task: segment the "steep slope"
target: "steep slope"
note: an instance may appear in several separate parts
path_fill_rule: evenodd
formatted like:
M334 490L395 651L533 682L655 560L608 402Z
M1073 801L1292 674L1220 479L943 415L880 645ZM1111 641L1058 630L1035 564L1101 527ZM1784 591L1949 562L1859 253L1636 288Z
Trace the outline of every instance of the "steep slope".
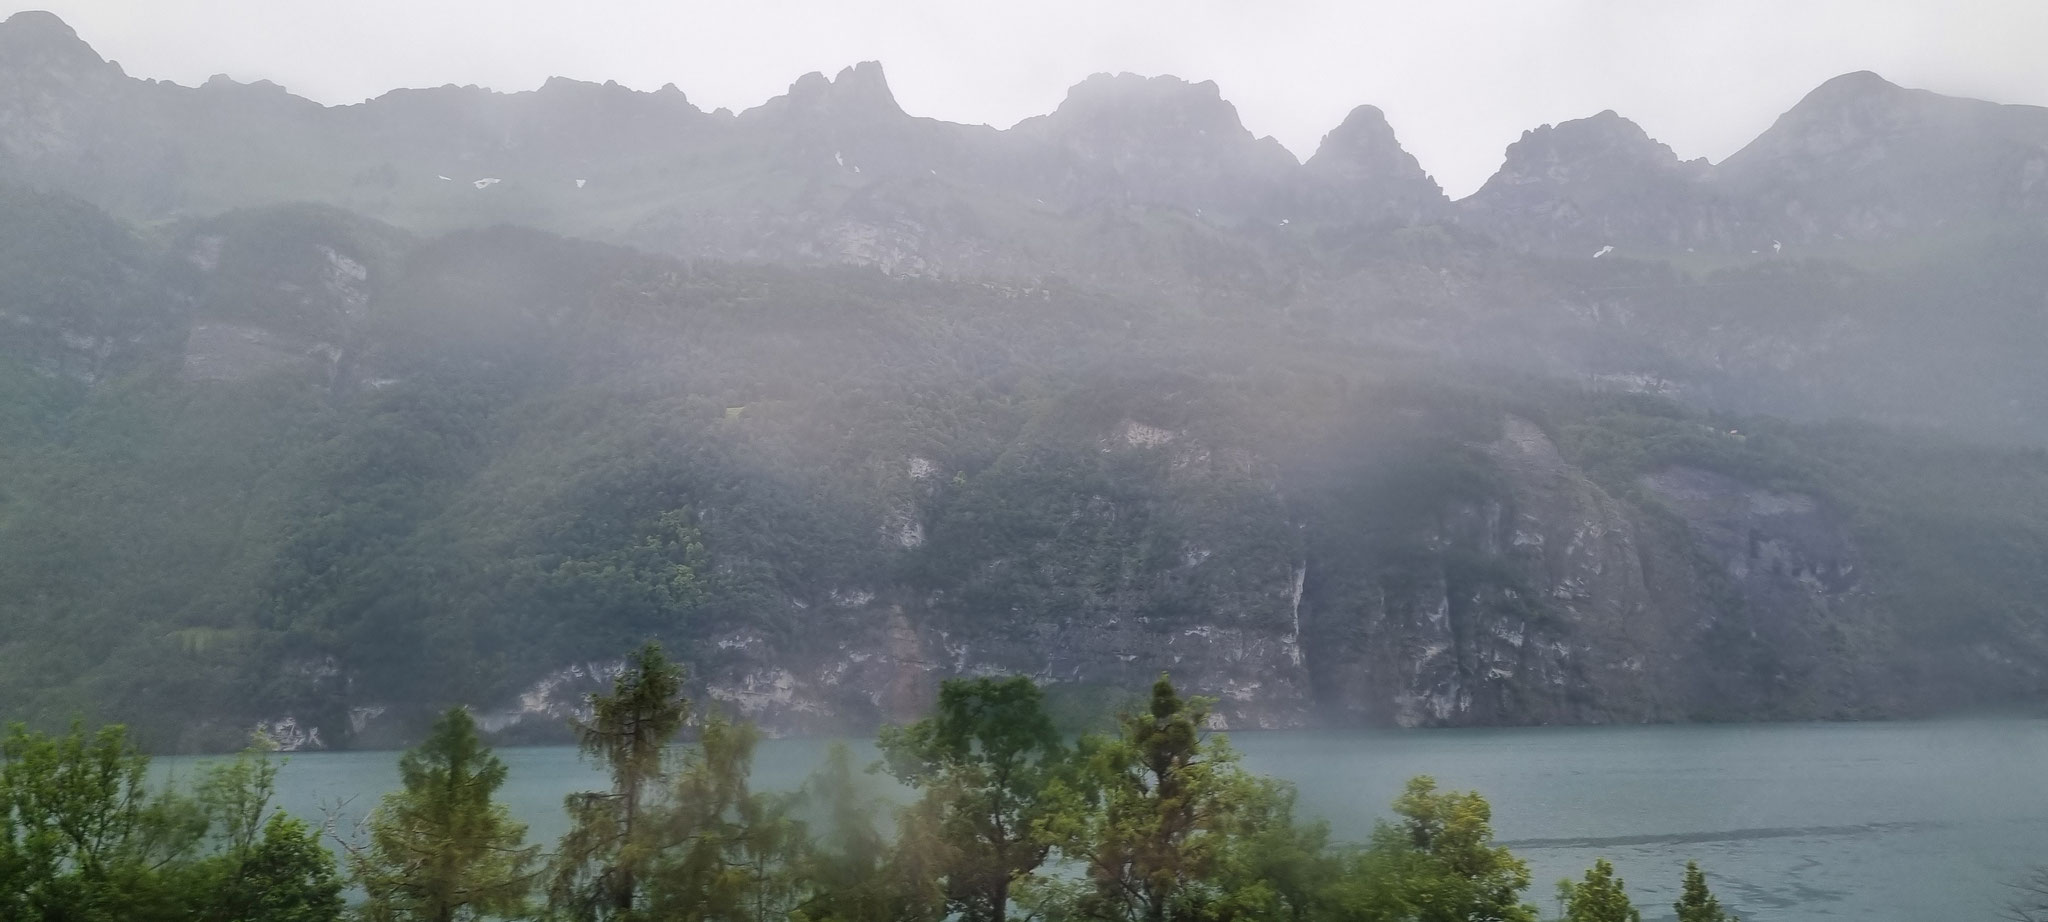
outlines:
M1303 183L1306 187L1305 200L1295 208L1299 213L1329 222L1389 222L1405 225L1438 222L1449 217L1449 200L1413 156L1401 148L1383 113L1374 106L1358 106L1337 127L1323 137L1315 154L1303 164Z
M1189 83L1173 76L1146 77L1125 74L1095 74L1074 87L1054 113L1024 120L1012 130L1019 135L1047 142L1071 155L1083 167L1063 183L1062 197L1072 203L1117 202L1176 206L1228 218L1269 216L1298 163L1275 139L1253 137L1213 82Z
M2032 571L2010 555L2048 540L2048 472L2037 453L1916 449L1883 436L1752 424L1521 380L1490 386L1467 370L1455 382L1392 354L1362 368L1350 345L1249 317L1196 315L1060 286L1032 289L889 278L868 271L682 263L517 229L470 232L422 242L334 211L283 209L230 215L175 237L170 273L197 295L162 306L183 350L71 395L8 401L35 410L0 459L0 709L49 721L83 709L138 723L167 747L226 747L257 722L303 746L391 743L444 703L471 703L502 734L546 734L622 648L657 635L689 663L700 694L781 731L862 728L907 715L940 677L994 671L1036 674L1077 698L1167 671L1221 701L1226 726L1469 724L1893 715L2035 694L2048 653Z
M77 199L0 186L0 280L0 356L53 376L92 385L174 352L181 337L186 294L166 282L161 258L132 236L129 229Z
M507 737L545 733L641 637L661 636L689 663L700 695L782 730L860 728L907 715L940 677L996 671L1039 675L1074 702L1172 670L1234 726L1522 723L1894 715L2034 700L2048 659L2037 557L2048 544L2048 472L2039 453L1948 440L2048 443L2048 394L2030 350L2048 335L2048 274L2031 180L2037 111L1944 99L1856 75L1827 85L1727 165L1687 163L1613 112L1529 132L1482 192L1452 205L1371 106L1356 108L1305 164L1247 130L1213 83L1098 74L1051 113L1004 131L917 118L898 106L878 63L799 78L787 93L741 114L701 112L683 95L556 79L529 93L442 86L334 108L221 77L195 89L128 78L49 15L21 14L0 25L0 175L29 187L0 190L0 482L0 713L54 722L85 711L137 722L165 746L232 747L258 722L300 746L394 743L436 707L466 702ZM1905 429L1775 422L1713 411L1873 420Z
M1213 83L1189 84L1174 77L1097 76L1077 85L1058 111L1004 131L911 117L897 106L877 62L800 78L787 93L742 114L703 113L672 87L649 93L558 78L531 92L499 93L475 87L399 90L358 105L324 108L265 83L242 85L221 76L196 89L127 78L48 14L21 14L0 25L0 40L15 48L0 86L0 146L5 176L76 193L126 217L151 221L296 200L331 203L424 233L511 222L689 256L873 264L897 273L1129 276L1132 267L1171 277L1178 267L1158 264L1154 251L1177 248L1191 226L1285 217L1304 199L1302 170L1276 141L1251 137ZM1370 202L1406 196L1404 175L1389 190L1353 190ZM1331 220L1378 220L1375 212Z
M1902 88L1868 71L1835 77L1810 93L1753 142L1727 159L1717 173L1728 194L1746 201L1760 227L1783 241L1814 244L1924 236L1946 232L1974 233L1999 225L2048 221L2048 108L2002 105Z
M1727 236L1726 217L1709 184L1712 170L1704 160L1681 162L1669 147L1650 138L1639 126L1609 110L1590 117L1532 129L1508 148L1502 168L1478 191L1460 202L1461 217L1520 247L1580 253L1660 254L1702 243L1722 244Z

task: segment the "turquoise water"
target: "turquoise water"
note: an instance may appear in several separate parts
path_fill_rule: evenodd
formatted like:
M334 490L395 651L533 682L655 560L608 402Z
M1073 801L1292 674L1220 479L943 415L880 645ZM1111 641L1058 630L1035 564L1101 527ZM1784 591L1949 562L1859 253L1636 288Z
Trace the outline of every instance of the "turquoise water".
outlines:
M1242 733L1230 735L1249 768L1296 782L1305 813L1326 817L1339 839L1363 838L1410 775L1432 773L1447 787L1476 789L1493 801L1498 836L1529 861L1535 874L1530 899L1550 912L1554 882L1604 856L1614 862L1649 919L1667 918L1685 860L1700 860L1722 901L1750 922L1995 919L2010 896L2004 885L2048 854L2048 721L1999 719L1949 722ZM294 754L279 776L283 806L311 819L333 809L344 827L397 782L394 753ZM511 774L502 796L530 826L537 841L550 842L562 831L561 796L602 785L604 778L567 747L501 749ZM757 788L794 788L823 757L824 740L764 741L757 759ZM188 771L192 760L163 760L175 771Z

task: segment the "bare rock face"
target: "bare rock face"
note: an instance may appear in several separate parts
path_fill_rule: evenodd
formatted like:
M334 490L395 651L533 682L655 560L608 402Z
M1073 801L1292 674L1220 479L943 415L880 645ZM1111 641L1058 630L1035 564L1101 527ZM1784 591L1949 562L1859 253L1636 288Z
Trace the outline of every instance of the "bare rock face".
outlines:
M1704 160L1680 161L1669 147L1649 137L1639 126L1609 110L1587 118L1532 129L1508 148L1504 165L1479 191L1459 203L1464 219L1520 246L1590 256L1612 246L1615 252L1660 252L1714 237L1720 217L1708 186L1712 170Z
M1496 500L1460 503L1438 511L1404 555L1420 555L1394 570L1369 558L1341 564L1341 571L1312 578L1311 659L1320 709L1334 722L1437 726L1509 723L1598 722L1647 718L1645 651L1624 641L1632 635L1653 635L1636 524L1631 511L1570 468L1541 429L1524 420L1508 418L1501 439L1482 447L1509 486Z
M1828 80L1780 117L1772 127L1721 165L1718 179L1728 195L1746 202L1761 230L1787 243L1885 239L1944 231L1972 231L2012 221L2038 221L2048 216L2048 109L1957 98L1897 86L1870 72L1856 72Z
M1745 683L1728 683L1719 691L1737 700L1777 696L1776 706L1790 712L1832 717L1879 712L1898 705L1893 679L1842 633L1846 624L1864 632L1865 645L1886 634L1886 613L1866 585L1862 555L1842 517L1811 496L1765 489L1722 474L1694 468L1676 467L1642 477L1644 490L1683 521L1694 553L1703 564L1704 589L1690 594L1709 619L1700 627L1720 629L1721 636L1697 643L1702 650L1747 636L1757 674Z
M1682 162L1629 121L1609 112L1528 132L1508 150L1502 169L1459 207L1466 220L1524 248L1576 254L1662 255L1679 248L1762 255L1799 255L1855 242L1984 232L2040 222L2048 212L2048 109L1949 97L1897 86L1868 71L1835 77L1814 90L1751 143L1715 167L1702 160Z
M1450 213L1449 200L1412 154L1402 149L1383 113L1376 106L1355 107L1339 126L1324 136L1315 154L1303 164L1302 175L1307 191L1301 212L1328 220L1361 222L1390 221L1404 225L1444 220Z
M823 73L813 72L800 77L786 93L742 114L742 120L821 118L852 120L905 118L905 114L895 100L880 62L867 61L842 69L835 77L828 79Z
M1190 83L1173 76L1146 77L1127 73L1094 75L1074 87L1055 112L1023 121L1012 132L1052 144L1077 160L1076 173L1063 193L1071 201L1119 201L1172 205L1224 217L1267 216L1281 203L1280 195L1298 165L1291 154L1274 139L1253 137L1214 82Z
M1507 487L1500 499L1443 508L1412 550L1426 565L1404 567L1398 581L1374 573L1371 562L1311 577L1305 613L1316 708L1329 722L1412 725L1669 721L1738 713L1819 716L1854 714L1888 700L1865 664L1829 656L1817 647L1828 623L1871 620L1868 598L1858 592L1858 552L1839 521L1809 497L1765 491L1728 477L1690 469L1672 469L1644 479L1650 507L1613 496L1566 462L1540 427L1509 416L1501 439L1483 447Z
M239 381L291 369L315 371L335 388L354 386L360 349L375 295L389 283L406 236L393 229L334 210L309 205L237 212L190 226L172 248L171 259L191 298L191 325L184 342L183 375L192 380Z
M35 161L46 157L83 155L99 126L79 106L89 98L120 94L129 84L119 66L104 60L57 16L43 11L26 11L15 14L0 24L0 79L8 90L0 96L0 152L17 161Z

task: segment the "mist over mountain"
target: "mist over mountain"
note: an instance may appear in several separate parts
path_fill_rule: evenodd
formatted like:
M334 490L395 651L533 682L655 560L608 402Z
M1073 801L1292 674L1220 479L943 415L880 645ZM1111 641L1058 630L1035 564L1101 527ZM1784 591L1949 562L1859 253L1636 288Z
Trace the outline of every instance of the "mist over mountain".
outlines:
M879 63L805 75L761 107L705 113L673 86L652 93L559 78L526 93L447 85L326 108L263 82L183 86L128 77L53 15L21 12L0 25L0 595L0 713L49 722L82 712L129 720L172 748L231 747L258 723L295 746L367 745L405 738L434 708L461 701L512 738L572 712L640 638L659 636L689 665L699 693L783 732L859 728L907 715L944 676L1000 672L1037 675L1073 705L1169 671L1231 726L1438 725L1892 716L2036 701L2048 670L2048 597L2036 564L2048 544L2048 260L2048 110L1939 96L1858 72L1827 81L1726 162L1686 161L1614 111L1529 130L1473 196L1450 201L1373 105L1356 107L1305 162L1245 129L1222 87L1171 76L1094 75L1051 112L1004 130L919 118L898 106Z

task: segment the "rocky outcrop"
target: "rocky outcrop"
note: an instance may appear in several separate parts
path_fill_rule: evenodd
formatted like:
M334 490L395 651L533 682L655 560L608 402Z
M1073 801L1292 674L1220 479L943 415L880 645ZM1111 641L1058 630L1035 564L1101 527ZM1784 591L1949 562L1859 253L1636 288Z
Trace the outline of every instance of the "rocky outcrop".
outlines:
M787 92L739 115L702 112L672 85L653 92L555 77L535 91L500 93L472 86L395 91L356 106L322 107L271 84L218 77L197 88L129 78L48 13L21 13L0 27L0 175L72 191L124 216L155 220L277 202L278 191L435 228L519 222L686 255L879 265L896 274L1073 274L1106 245L1097 238L1067 254L1049 240L1087 235L1088 224L1167 209L1237 231L1311 221L1342 226L1459 221L1521 249L1570 255L1666 256L1689 248L1755 256L1809 253L1833 243L2039 224L2048 212L2048 110L1944 97L1857 72L1827 82L1721 167L1684 160L1614 112L1537 128L1509 147L1501 171L1453 211L1373 106L1355 108L1303 165L1273 139L1252 136L1216 85L1163 75L1095 74L1074 87L1056 110L1002 131L914 117L900 108L877 61L800 77ZM1110 247L1122 258L1174 243L1151 237Z
M722 635L692 654L697 693L712 709L758 721L774 732L837 732L915 717L945 677L1018 673L1106 695L1168 672L1186 688L1217 697L1217 728L1257 729L1323 725L1449 726L1673 721L1743 714L1789 717L1846 716L1895 705L1865 663L1822 648L1830 625L1873 621L1857 549L1842 522L1817 500L1686 467L1646 475L1641 498L1619 498L1570 464L1540 426L1510 415L1498 439L1476 447L1503 487L1492 499L1452 502L1432 510L1417 529L1361 554L1313 532L1302 545L1205 530L1160 571L1067 572L1071 560L1099 567L1102 548L1075 555L1047 545L1031 560L990 559L977 564L980 580L906 604L910 586L839 592L801 614L828 643L790 644L749 628ZM1107 434L1102 451L1151 454L1191 485L1217 486L1205 468L1219 453L1178 433L1127 421ZM1067 512L1069 536L1157 514L1095 496ZM1004 571L1028 562L1036 572L1023 587L1007 589L1008 617L985 610ZM530 690L508 714L545 717ZM950 541L974 541L955 527L943 532ZM1270 516L1285 516L1269 494ZM1292 531L1281 517L1273 536Z
M1354 560L1334 573L1311 573L1303 609L1316 704L1326 719L1346 723L1421 725L1670 721L1727 715L1838 716L1891 704L1891 690L1870 683L1870 666L1820 649L1830 625L1878 620L1859 585L1858 553L1842 522L1810 497L1772 492L1725 476L1681 467L1644 478L1648 506L1615 496L1566 463L1546 434L1529 421L1508 417L1501 439L1484 447L1507 485L1498 499L1443 508L1410 548L1430 563L1394 582L1374 572L1385 564Z
M1534 128L1508 148L1503 166L1480 190L1460 202L1461 217L1508 241L1527 248L1589 256L1619 253L1626 255L1658 254L1723 237L1725 219L1708 184L1712 170L1705 160L1680 161L1669 147L1649 137L1639 126L1609 110L1587 118Z
M134 84L118 66L104 60L64 22L49 12L27 11L14 14L0 25L0 97L0 162L19 167L67 158L96 160L107 152L89 150L111 126L100 124L87 103L96 100L114 100L128 94Z
M1629 121L1610 112L1529 132L1507 152L1506 162L1481 190L1459 204L1467 220L1523 247L1570 254L1664 255L1678 248L1776 256L1836 252L1843 243L1956 234L1970 236L2048 219L2048 109L1956 98L1899 87L1868 71L1835 77L1814 90L1747 146L1714 167L1701 160L1682 162Z
M1053 114L1023 120L1011 132L1049 143L1074 158L1077 170L1061 192L1069 202L1128 202L1172 205L1223 218L1271 215L1296 168L1295 158L1272 137L1256 138L1243 126L1233 105L1223 99L1215 82L1190 83L1173 76L1145 77L1126 73L1093 75L1074 87Z
M2002 224L2048 220L2048 109L1957 98L1897 86L1870 72L1837 76L1814 90L1747 146L1728 158L1717 172L1727 194L1745 202L1760 230L1781 241L1800 244L1899 238L1941 232L1977 233Z
M1402 148L1381 110L1370 105L1354 108L1340 125L1322 138L1316 153L1303 164L1302 175L1307 191L1300 213L1336 222L1392 222L1398 224L1420 224L1444 220L1450 213L1449 200L1412 154Z

